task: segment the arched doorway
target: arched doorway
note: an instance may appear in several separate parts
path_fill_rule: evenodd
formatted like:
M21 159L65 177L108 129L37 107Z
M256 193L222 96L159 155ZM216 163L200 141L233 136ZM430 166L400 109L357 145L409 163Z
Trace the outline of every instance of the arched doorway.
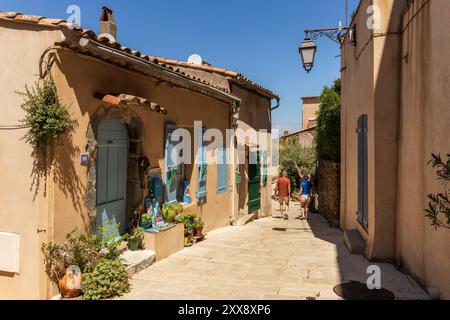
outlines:
M121 224L117 232L122 235L126 233L127 229L126 201L127 187L128 138L128 132L127 128L120 120L110 120L104 120L99 124L97 138L97 154L96 165L97 179L96 183L97 187L97 210L96 225L97 229L106 225L109 221L114 225Z

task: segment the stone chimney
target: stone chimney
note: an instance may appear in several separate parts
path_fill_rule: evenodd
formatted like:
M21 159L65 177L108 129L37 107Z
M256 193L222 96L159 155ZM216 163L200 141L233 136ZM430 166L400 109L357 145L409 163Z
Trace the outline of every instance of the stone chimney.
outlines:
M100 18L100 32L101 34L106 33L112 35L116 40L117 38L117 27L115 19L113 15L113 11L109 8L105 6L102 9L102 14Z

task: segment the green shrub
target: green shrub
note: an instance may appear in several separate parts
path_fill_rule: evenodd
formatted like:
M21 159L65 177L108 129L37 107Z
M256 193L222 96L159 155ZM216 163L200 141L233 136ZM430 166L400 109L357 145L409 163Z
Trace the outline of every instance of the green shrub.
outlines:
M110 259L101 258L96 262L91 271L82 274L82 284L83 300L96 300L112 298L123 295L129 291L128 275L123 265L119 259L109 260Z
M24 93L18 92L25 98L22 107L26 114L22 122L26 128L30 128L24 138L25 140L38 150L42 150L44 146L52 140L57 139L62 134L71 131L77 124L76 120L72 120L67 106L61 104L58 98L56 87L53 79L51 77L44 80L42 86L36 83L35 87L30 90L26 85Z
M41 250L44 257L44 263L46 267L46 272L52 282L57 283L64 275L68 267L74 265L79 267L82 272L86 272L96 264L96 261L103 258L113 260L117 259L123 251L119 247L126 236L116 238L115 232L119 225L114 226L110 221L106 225L101 228L96 234L88 235L80 233L76 230L73 231L66 236L67 242L61 245L51 242L46 244L42 244Z
M341 79L336 79L332 87L325 87L320 98L320 106L317 118L317 129L316 146L318 158L324 160L329 160L340 163L340 115L341 93Z
M190 234L194 231L194 229L199 222L197 213L193 212L182 215L178 215L174 220L178 223L182 223L184 224L185 232L185 236L189 235Z
M162 213L165 221L168 222L174 222L177 215L178 215L182 212L183 208L183 205L179 203L173 203L171 204L164 204L162 209Z

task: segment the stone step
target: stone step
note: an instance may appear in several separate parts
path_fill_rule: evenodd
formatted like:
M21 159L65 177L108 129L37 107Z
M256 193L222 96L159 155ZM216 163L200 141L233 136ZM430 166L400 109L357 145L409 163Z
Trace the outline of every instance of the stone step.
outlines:
M364 240L361 237L358 231L356 230L350 230L346 229L348 230L344 230L344 241L346 246L348 250L351 254L359 255L363 255L365 251L366 244Z
M130 278L135 274L149 267L154 263L156 259L156 255L154 251L150 250L132 251L128 250L123 253L120 257L121 262L125 265L127 272Z
M237 225L238 226L243 226L253 221L258 218L258 213L253 213L251 214L245 215L239 218Z

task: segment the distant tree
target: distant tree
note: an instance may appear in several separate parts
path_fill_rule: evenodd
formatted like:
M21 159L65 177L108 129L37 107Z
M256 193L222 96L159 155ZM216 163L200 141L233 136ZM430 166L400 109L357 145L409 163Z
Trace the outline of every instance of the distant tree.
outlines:
M296 140L292 139L288 139L280 145L280 162L281 170L286 171L290 180L293 186L297 186L297 183L302 175L307 174L314 174L316 169L316 165L317 159L315 149L315 147L304 147L298 144ZM293 187L292 190L297 189Z
M322 160L329 160L340 163L340 117L341 95L341 79L334 80L333 86L324 88L320 98L320 107L317 118L317 129L316 146L318 158Z

